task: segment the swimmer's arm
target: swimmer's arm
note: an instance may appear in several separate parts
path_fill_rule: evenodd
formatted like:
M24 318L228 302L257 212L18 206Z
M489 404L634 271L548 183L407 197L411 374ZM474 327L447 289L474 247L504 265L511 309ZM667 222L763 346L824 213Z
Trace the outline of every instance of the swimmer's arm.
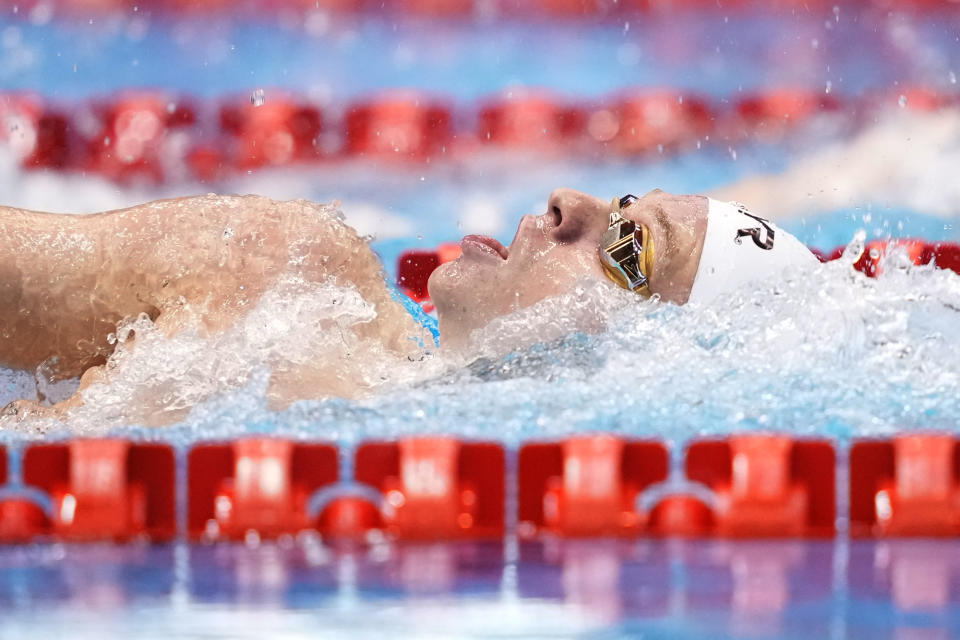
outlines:
M69 397L52 405L44 405L35 401L22 399L11 402L0 409L0 417L4 416L11 417L18 422L27 418L44 418L63 419L70 410L84 405L84 392L93 385L100 384L107 385L111 383L108 365L99 365L87 368L82 374L77 390ZM193 317L175 312L171 312L156 319L155 326L168 337L189 326L195 328ZM132 336L124 342L124 349L129 350L136 348L136 338ZM151 416L157 424L164 423ZM172 418L166 422L173 422Z

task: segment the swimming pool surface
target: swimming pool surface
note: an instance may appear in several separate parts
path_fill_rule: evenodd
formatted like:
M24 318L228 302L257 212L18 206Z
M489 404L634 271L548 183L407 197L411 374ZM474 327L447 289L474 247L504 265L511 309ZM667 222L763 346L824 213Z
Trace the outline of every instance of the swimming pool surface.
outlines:
M584 638L798 638L921 640L960 637L960 542L955 540L813 541L514 539L477 543L329 545L314 538L243 544L88 545L50 544L0 547L0 640L31 638ZM302 401L280 412L267 408L265 368L218 366L223 352L262 357L250 344L306 330L324 310L311 305L317 291L286 293L260 317L279 321L272 335L253 323L226 342L159 340L147 325L138 336L140 357L123 361L132 380L165 379L177 390L185 363L203 364L232 383L212 390L189 416L163 432L128 424L119 395L74 425L84 435L116 434L183 445L250 434L331 441L349 450L365 439L440 432L507 444L591 432L652 436L678 446L697 436L755 430L830 438L842 449L851 438L927 429L960 429L959 276L924 268L900 268L894 258L883 278L870 281L837 262L698 309L633 302L616 308L582 290L511 318L490 339L536 330L537 342L464 365L429 356L427 377L400 367L385 392L363 400ZM311 13L306 20L152 18L136 13L93 14L75 22L38 11L0 14L0 90L30 90L66 105L140 86L243 102L260 87L268 101L288 90L336 111L346 103L398 87L451 98L469 118L485 97L525 86L588 102L629 87L680 87L726 104L752 91L788 86L848 97L849 115L867 135L902 137L900 92L919 85L954 94L960 67L957 11L927 13L813 4L789 13L713 10L614 22L382 20ZM585 158L563 153L483 153L439 163L400 165L364 159L235 175L215 184L122 185L91 175L23 171L0 149L0 204L84 213L203 191L258 193L281 199L341 200L347 220L372 240L391 277L400 252L478 232L509 241L520 215L541 212L550 190L562 184L608 197L660 187L674 192L706 192L757 174L781 172L854 135L828 133L775 144L754 140L650 157ZM947 116L941 135L904 155L880 185L855 185L844 206L825 206L819 190L799 180L788 189L808 196L810 208L777 220L808 245L825 249L889 236L958 241L960 127ZM605 332L552 334L549 319L599 309L610 323ZM0 370L0 405L38 387L33 373ZM858 97L876 94L893 112L864 111ZM44 435L0 433L5 444ZM925 131L936 116L926 114L915 131Z
M551 540L518 544L508 540L504 543L408 544L332 549L313 541L265 544L254 549L239 545L197 546L40 546L0 549L0 638L48 637L95 638L378 638L382 637L619 638L715 638L946 639L960 632L960 542L917 540L887 542L659 540Z

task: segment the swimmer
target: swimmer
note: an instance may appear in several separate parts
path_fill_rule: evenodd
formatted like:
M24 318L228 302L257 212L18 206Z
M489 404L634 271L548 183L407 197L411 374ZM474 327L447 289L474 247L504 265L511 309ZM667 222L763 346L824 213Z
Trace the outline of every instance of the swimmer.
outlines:
M41 368L50 378L82 377L77 395L51 408L22 400L9 404L3 413L16 416L65 412L83 403L83 390L94 383L110 383L109 358L115 347L117 324L145 314L166 336L189 330L211 335L236 325L282 277L292 275L306 282L331 282L355 288L375 312L355 329L387 353L412 360L422 357L424 330L392 295L379 262L367 243L328 208L303 201L281 203L257 196L210 196L159 201L123 210L83 216L69 216L0 208L0 366L31 371ZM472 333L499 317L586 283L598 287L619 287L669 303L703 302L776 270L817 260L800 242L742 206L698 196L674 195L658 190L639 198L631 195L608 201L565 188L550 194L544 214L523 216L510 247L484 236L465 236L461 258L437 268L428 282L438 312L442 348L467 349ZM373 387L362 371L345 363L312 371L303 363L271 378L270 398L275 407L308 397L355 396ZM136 348L136 336L126 346Z

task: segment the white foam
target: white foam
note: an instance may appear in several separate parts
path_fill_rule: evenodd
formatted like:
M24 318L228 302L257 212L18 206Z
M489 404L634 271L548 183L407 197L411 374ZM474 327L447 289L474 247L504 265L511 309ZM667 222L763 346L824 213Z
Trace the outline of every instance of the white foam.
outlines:
M373 348L361 362L380 383L377 393L354 400L301 401L280 412L269 409L268 373L311 357L342 368L344 350L368 348L349 336L343 345L309 333L308 322L353 322L369 311L362 300L328 287L282 289L272 292L241 326L213 339L184 334L168 340L139 319L136 349L115 356L115 383L86 393L87 406L71 415L71 428L89 434L136 420L132 406L162 402L183 421L160 436L176 440L221 437L253 430L351 443L364 438L440 432L509 441L597 430L682 439L698 434L757 429L841 437L915 429L956 428L960 423L960 360L955 355L955 328L960 325L960 275L929 267L905 267L897 255L887 258L885 275L870 280L841 261L795 272L706 305L670 306L614 290L585 287L506 317L478 336L468 365L453 356L429 357L421 364L394 360ZM585 319L608 326L598 333L580 333ZM329 304L334 296L346 297L337 312ZM530 345L532 335L548 341ZM527 343L504 356L502 350Z

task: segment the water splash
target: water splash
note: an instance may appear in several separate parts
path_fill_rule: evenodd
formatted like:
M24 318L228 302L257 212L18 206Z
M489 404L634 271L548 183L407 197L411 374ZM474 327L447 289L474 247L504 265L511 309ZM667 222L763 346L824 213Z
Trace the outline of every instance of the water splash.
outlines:
M799 270L706 305L675 306L642 299L609 287L586 286L509 315L476 336L469 354L427 354L418 362L391 357L355 337L342 341L323 333L311 334L306 323L349 323L362 320L370 310L354 292L323 285L310 289L290 283L270 293L243 324L219 337L180 336L166 339L142 319L135 321L137 348L116 356L117 381L87 394L88 405L71 416L69 430L86 434L112 431L183 442L249 433L267 433L352 444L363 439L427 433L449 433L510 443L587 431L604 431L680 441L698 435L761 429L844 438L913 429L956 428L960 423L960 360L955 355L955 329L960 321L960 276L929 266L912 266L896 250L882 259L885 273L871 280L849 266L862 249L863 237L856 237L842 260ZM355 399L303 400L278 411L271 408L271 377L304 358L319 358L335 371L363 366L377 391ZM167 429L129 429L131 403L142 402L147 388L176 397L169 410L180 422ZM50 432L50 423L25 427L34 432Z

